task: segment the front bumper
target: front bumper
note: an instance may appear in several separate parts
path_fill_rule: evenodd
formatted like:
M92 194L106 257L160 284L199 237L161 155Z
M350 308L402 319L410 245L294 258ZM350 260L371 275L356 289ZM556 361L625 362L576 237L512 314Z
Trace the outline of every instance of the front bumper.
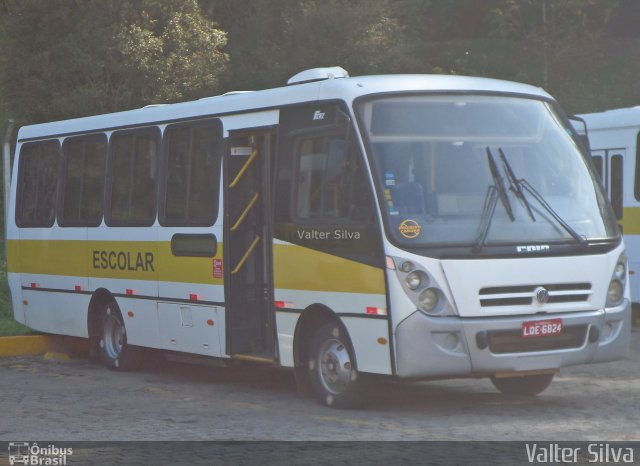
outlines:
M614 360L626 357L629 348L631 329L631 303L626 299L621 306L604 310L555 314L516 316L505 316L484 318L430 317L417 310L398 325L395 332L396 374L403 378L419 378L473 375L488 375L500 372L511 372L556 369L565 366ZM492 345L482 345L483 339L492 335L519 332L524 321L563 318L564 329L576 329L576 339L567 347L520 351L517 347L517 338L512 339L512 350L498 349Z

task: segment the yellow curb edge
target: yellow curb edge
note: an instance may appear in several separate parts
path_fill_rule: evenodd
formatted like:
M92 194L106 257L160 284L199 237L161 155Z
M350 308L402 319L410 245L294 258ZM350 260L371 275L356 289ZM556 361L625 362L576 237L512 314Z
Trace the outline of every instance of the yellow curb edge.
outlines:
M88 343L86 339L80 338L62 336L46 335L24 335L16 336L0 337L0 357L4 357L43 354L51 352L56 353L76 353L83 354L88 352Z
M18 336L0 337L0 357L27 355L45 353L53 347L52 337L47 335L28 335L24 336Z

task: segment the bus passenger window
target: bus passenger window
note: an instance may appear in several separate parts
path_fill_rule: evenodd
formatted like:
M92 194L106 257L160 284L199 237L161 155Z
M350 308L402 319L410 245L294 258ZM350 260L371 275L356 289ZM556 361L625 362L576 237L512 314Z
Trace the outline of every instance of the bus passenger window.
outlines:
M62 204L58 216L58 223L62 226L96 226L101 223L102 215L104 176L104 169L106 154L106 139L103 135L65 139L63 146L63 157L64 163L62 187Z
M150 226L155 222L157 167L158 151L157 132L148 130L118 133L112 135L110 145L112 161L110 214L108 218L108 223L113 226Z
M301 140L297 146L297 177L295 198L296 208L296 216L300 219L352 219L356 216L361 219L372 212L366 174L362 172L362 167L358 160L358 152L352 148L348 148L344 139L337 137L319 136Z
M55 210L59 152L59 141L43 141L45 142L29 143L22 146L20 153L16 213L16 224L21 227L49 227L53 225L55 217Z
M164 225L196 225L207 226L213 224L217 215L221 157L220 136L221 129L218 120L205 122L182 124L169 126L165 131L164 157L165 161L163 208L160 222Z

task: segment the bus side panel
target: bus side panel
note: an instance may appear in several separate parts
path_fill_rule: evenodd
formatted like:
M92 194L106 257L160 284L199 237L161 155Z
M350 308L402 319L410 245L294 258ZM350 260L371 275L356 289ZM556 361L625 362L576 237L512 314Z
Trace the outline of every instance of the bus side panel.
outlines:
M296 312L288 312L278 310L276 313L276 325L279 359L280 365L284 367L294 367L294 354L293 349L295 329L300 316L300 314ZM276 296L278 294L276 290Z
M614 155L623 154L623 215L619 222L622 228L629 265L630 274L629 279L632 303L640 303L640 201L636 197L636 192L640 192L640 186L636 187L636 173L640 169L638 165L638 151L637 144L640 127L624 128L610 128L589 130L589 138L593 156L600 159L599 164L606 165L602 159L605 154ZM611 183L609 171L609 167L602 167L601 172L602 180L608 196L611 196Z
M85 260L86 254L86 228L68 228L63 231L56 226L49 228L22 228L19 232L19 259L16 265L20 274L19 285L22 290L22 306L26 325L38 331L65 335L87 337L86 319L90 296L86 293L88 289L87 268Z
M160 348L159 341L159 336L157 320L157 303L153 300L119 297L117 297L116 302L121 312L126 329L127 337L127 342L133 345L155 348Z
M356 355L358 370L362 372L391 375L392 371L389 349L389 336L388 323L387 319L380 319L357 317L350 317L344 316L342 320L350 336Z
M48 292L43 292L36 289L25 289L23 293L23 298L28 304L25 308L26 325L35 330L55 334L86 338L88 334L86 322L90 296L70 293Z
M225 352L225 306L224 283L222 273L224 265L223 260L222 225L216 224L211 227L158 227L157 259L159 303L157 312L158 318L160 347L168 350L194 353L209 356L222 357ZM175 254L172 250L172 241L176 236L181 237L189 237L193 235L213 235L217 247L213 257L182 254Z
M158 308L159 323L163 349L186 352L208 356L220 357L223 353L223 348L220 343L220 333L224 331L224 311L216 307L196 305L167 303L159 302Z
M88 265L89 291L93 293L99 289L108 291L117 302L127 331L128 342L135 345L159 348L158 317L157 318L158 276L157 227L108 227L104 225L90 229L87 247L86 261Z
M640 234L624 234L624 240L626 249L625 249L629 262L629 282L632 302L636 303L640 303ZM640 208L634 208L630 209L625 209L625 213L629 210L637 211L636 215L640 215Z
M386 290L384 273L382 269L300 246L280 243L274 245L274 271L275 301L291 311L277 313L279 351L282 365L293 365L292 347L297 319L295 313L293 317L285 315L296 311L300 312L314 305L320 305L333 311L343 322L352 341L359 371L382 374L392 374L389 341L388 321L386 313Z
M16 149L12 170L11 185L9 204L6 209L6 237L5 244L6 246L7 276L14 318L17 321L24 324L25 322L24 310L22 304L22 290L20 284L21 277L19 271L20 252L18 230L15 220L15 205L17 186L17 179L20 143L18 143Z
M19 250L19 241L15 240L9 240L6 242L7 254L7 277L14 319L19 322L24 324L25 320L24 311L22 301L23 301L21 285L21 275L17 266L20 257Z

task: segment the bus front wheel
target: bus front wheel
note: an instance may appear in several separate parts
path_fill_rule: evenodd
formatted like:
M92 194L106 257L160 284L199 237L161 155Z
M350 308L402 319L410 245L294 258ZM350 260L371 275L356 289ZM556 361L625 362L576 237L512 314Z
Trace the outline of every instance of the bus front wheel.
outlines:
M353 350L345 332L337 323L328 323L319 327L311 340L308 367L310 374L311 385L321 402L330 407L341 408L346 408L354 406L356 402L361 400L362 380L354 365Z
M501 378L493 376L491 378L492 383L498 390L507 395L524 396L535 396L541 393L549 386L553 379L555 374L551 373L549 374L540 374L524 376Z
M111 369L118 370L131 370L137 368L140 361L137 349L127 344L127 339L126 330L122 316L115 301L111 301L105 305L102 317L102 325L100 337L100 346L101 358L105 365Z

